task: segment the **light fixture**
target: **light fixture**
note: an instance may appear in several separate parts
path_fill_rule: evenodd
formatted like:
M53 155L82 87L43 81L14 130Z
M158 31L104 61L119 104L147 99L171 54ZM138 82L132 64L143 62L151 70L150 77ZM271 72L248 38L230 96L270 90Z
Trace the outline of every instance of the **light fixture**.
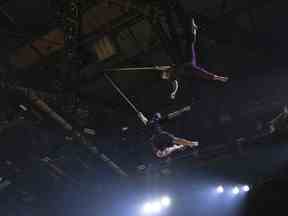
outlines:
M244 185L242 188L242 191L247 192L251 189L250 188L248 185Z
M151 207L152 213L160 213L161 209L162 211L162 206L160 202L159 201L155 201L151 203Z
M221 185L220 185L216 188L216 192L219 193L223 193L224 191L224 187Z
M141 213L144 215L148 215L152 214L153 215L161 213L161 211L169 207L170 207L171 203L171 198L168 196L163 196L160 198L152 200L154 201L149 201L143 204L145 205L142 206Z
M239 194L240 191L238 187L237 186L232 189L232 193L235 195Z
M144 214L148 214L152 213L152 207L151 203L146 203L143 205L142 212Z
M161 205L165 207L169 207L171 203L171 198L167 196L163 196L161 199Z

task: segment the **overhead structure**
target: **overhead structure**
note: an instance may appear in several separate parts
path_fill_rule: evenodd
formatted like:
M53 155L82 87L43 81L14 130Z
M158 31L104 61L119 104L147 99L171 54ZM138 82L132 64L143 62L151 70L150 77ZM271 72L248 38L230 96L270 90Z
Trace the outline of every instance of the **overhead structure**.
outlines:
M107 156L103 153L99 152L98 148L93 144L90 142L85 138L85 134L83 134L83 132L76 129L60 115L56 112L40 98L34 90L20 86L12 86L6 83L1 83L0 87L1 86L5 88L16 92L22 94L29 99L32 105L33 106L38 110L46 114L52 119L56 122L65 130L69 132L74 136L75 142L80 144L84 147L91 153L97 157L98 157L117 173L122 176L126 177L129 175L124 171L115 163Z
M64 59L66 65L64 73L64 79L69 81L76 82L80 77L81 59L81 55L79 51L79 46L81 34L82 18L82 2L79 0L65 0L63 4L63 20L64 42L64 49L65 61Z

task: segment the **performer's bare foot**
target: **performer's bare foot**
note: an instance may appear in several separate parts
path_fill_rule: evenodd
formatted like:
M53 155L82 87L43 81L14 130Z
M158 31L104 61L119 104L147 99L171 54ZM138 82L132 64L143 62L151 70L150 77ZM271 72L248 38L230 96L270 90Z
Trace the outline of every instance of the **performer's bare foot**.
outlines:
M214 80L222 82L226 82L230 79L228 77L224 77L216 75L214 76Z
M191 142L191 144L187 145L191 148L198 147L199 146L199 142L196 141L192 141L194 142Z

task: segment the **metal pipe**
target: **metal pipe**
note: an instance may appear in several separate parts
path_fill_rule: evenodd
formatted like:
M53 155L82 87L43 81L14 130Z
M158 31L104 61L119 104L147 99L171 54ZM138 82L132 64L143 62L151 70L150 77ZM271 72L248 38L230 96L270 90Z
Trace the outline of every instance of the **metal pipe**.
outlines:
M104 71L109 72L127 71L146 70L152 70L165 71L173 67L169 65L164 65L166 66L158 66L142 67L132 67L118 68L104 69Z

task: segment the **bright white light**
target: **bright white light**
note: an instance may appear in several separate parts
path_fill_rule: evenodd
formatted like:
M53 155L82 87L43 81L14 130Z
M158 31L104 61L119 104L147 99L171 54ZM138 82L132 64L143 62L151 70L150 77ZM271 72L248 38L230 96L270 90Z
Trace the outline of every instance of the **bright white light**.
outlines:
M251 188L247 185L244 185L242 188L242 189L244 192L248 192L250 189Z
M142 211L144 214L148 214L152 213L153 209L152 211L152 207L151 203L148 203L144 204L144 205L142 209Z
M232 191L233 194L236 195L240 192L240 191L238 187L234 187Z
M165 207L169 207L171 203L171 198L167 196L165 196L161 198L161 205Z
M224 187L221 185L216 188L217 193L223 193L224 191Z
M152 213L159 213L162 209L161 203L157 201L156 201L152 203L151 202L151 207Z
M160 198L156 199L156 200L144 203L141 210L142 214L147 215L152 215L161 213L161 212L164 208L168 208L171 204L171 198L168 196L163 196Z
M143 205L142 212L142 213L147 215L150 214L156 214L161 212L162 208L162 206L160 202L156 201L154 202L149 202Z

